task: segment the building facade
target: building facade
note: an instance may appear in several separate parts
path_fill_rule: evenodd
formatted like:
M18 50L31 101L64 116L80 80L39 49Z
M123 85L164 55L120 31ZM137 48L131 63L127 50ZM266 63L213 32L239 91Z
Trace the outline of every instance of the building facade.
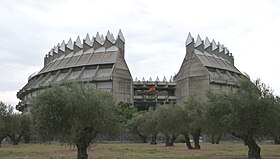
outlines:
M197 96L206 99L206 96L209 91L218 92L225 92L238 88L237 81L243 75L234 65L234 58L227 48L219 43L217 45L214 39L211 43L207 37L204 41L198 36L195 42L193 37L189 34L186 41L186 54L180 69L177 74L168 81L164 78L161 82L158 78L154 81L150 79L146 81L145 79L139 80L137 79L133 80L125 59L125 40L120 30L116 38L108 31L107 36L97 34L91 40L88 34L82 43L79 36L73 44L71 38L66 44L64 41L51 49L44 59L44 66L39 72L32 75L28 78L28 83L17 93L17 97L21 100L16 107L17 110L22 111L28 110L28 106L32 97L36 97L41 91L48 87L53 83L58 83L64 80L72 80L81 82L103 90L112 92L113 96L119 101L131 103L140 110L144 110L157 104L174 103L182 103L192 96ZM153 92L149 92L151 88L154 88Z
M227 48L219 43L217 45L214 39L211 43L206 37L205 41L201 40L199 34L195 42L193 37L189 34L185 43L186 47L186 54L182 64L178 72L174 78L174 82L177 84L176 91L177 102L181 103L187 100L190 96L194 96L206 99L207 93L210 91L217 93L222 92L226 92L230 90L236 89L238 87L237 83L241 76L243 76L241 72L234 66L234 58Z
M133 93L134 97L133 98L134 106L138 108L138 110L145 110L152 106L152 107L157 105L155 104L167 104L176 103L177 96L176 98L175 94L176 88L176 83L174 82L172 77L168 82L165 77L164 77L162 81L161 81L157 78L154 82L151 78L147 81L144 80L146 79L142 79L142 81L135 79L133 83L133 88L134 92ZM154 88L154 92L149 92L150 88Z
M112 92L115 98L124 102L132 102L132 78L128 67L125 60L125 40L121 31L120 30L116 38L108 31L106 36L100 36L98 32L91 40L88 34L82 42L78 36L77 40L73 43L71 39L66 44L64 41L53 48L50 51L44 58L44 67L39 72L34 74L29 77L28 82L17 94L17 97L21 100L16 107L17 110L22 111L26 111L32 97L36 97L42 90L54 83L58 83L64 80L73 80L83 82L96 88Z

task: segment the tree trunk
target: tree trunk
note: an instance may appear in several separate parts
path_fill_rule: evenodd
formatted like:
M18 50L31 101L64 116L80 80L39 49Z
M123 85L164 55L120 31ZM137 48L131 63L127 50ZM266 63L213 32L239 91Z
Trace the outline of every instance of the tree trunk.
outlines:
M170 146L174 146L175 141L177 137L178 136L172 135L171 142L170 141Z
M157 133L153 134L151 143L152 145L156 145L157 144L156 139Z
M13 146L14 145L18 145L20 141L22 136L23 136L23 134L19 134L17 138L16 135L13 133L9 134L8 136L12 141Z
M147 143L147 140L148 136L140 134L141 133L137 133L138 135L141 139L143 143Z
M1 149L1 145L2 141L6 138L5 136L1 136L0 139L0 147Z
M200 134L200 130L198 130L192 133L192 134L195 146L194 149L200 149L199 140Z
M186 145L189 150L192 149L194 148L191 146L189 135L186 133L184 133L185 141Z
M194 149L200 149L199 140L199 135L194 135L196 136L193 136L194 143L195 145Z
M88 159L87 149L89 145L90 144L82 143L80 144L78 144L76 145L78 150L77 155L77 159Z
M30 141L30 135L25 134L23 137L24 141L24 143L29 143Z
M280 144L280 136L278 136L274 138L274 143L276 144Z
M221 135L218 135L218 136L215 143L218 144L219 144L221 139Z
M251 159L261 159L260 152L261 152L261 148L258 146L253 138L254 137L246 137L242 140L244 140L245 145L247 145L249 149L248 152L248 158Z
M215 136L213 135L211 135L211 143L214 144L215 144Z
M211 135L211 143L214 144L219 144L221 137L221 135L215 136L216 135Z
M170 146L170 137L167 133L165 136L166 136L165 145L166 146Z

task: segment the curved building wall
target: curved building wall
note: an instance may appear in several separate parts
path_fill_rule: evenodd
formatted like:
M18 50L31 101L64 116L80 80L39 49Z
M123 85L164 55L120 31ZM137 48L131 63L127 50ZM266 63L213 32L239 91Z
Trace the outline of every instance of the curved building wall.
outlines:
M65 41L51 49L44 59L44 67L37 73L29 77L28 82L17 94L17 96L21 101L17 106L17 110L23 111L27 108L31 98L38 95L43 89L49 86L53 83L57 83L66 80L82 81L98 89L112 92L115 97L120 101L127 102L131 102L132 98L132 78L128 67L124 58L124 49L125 41L121 31L119 33L116 39L112 35L109 30L105 38L98 33L91 40L88 34L82 44L79 36L73 44L71 38L66 45Z

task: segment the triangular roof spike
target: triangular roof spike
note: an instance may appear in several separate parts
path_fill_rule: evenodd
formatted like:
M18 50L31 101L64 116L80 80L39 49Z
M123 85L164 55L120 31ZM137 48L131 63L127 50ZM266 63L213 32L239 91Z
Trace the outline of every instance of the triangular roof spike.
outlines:
M112 43L114 43L115 40L114 39L113 34L108 31L106 35L106 38Z
M143 83L145 80L144 76L142 79Z
M165 75L163 78L163 82L167 82Z
M108 38L110 38L111 34L109 30L108 29L106 36Z
M85 39L85 41L90 41L90 38L88 33L87 32Z
M98 31L95 37L95 40L99 43L101 44L102 42L101 38L99 34L99 33Z
M59 42L57 46L53 46L55 47L53 49L55 53L58 53L59 44Z
M187 39L185 43L186 46L190 44L193 40L193 38L190 33L190 31L187 38Z
M159 78L157 76L156 81L159 82Z
M63 40L59 48L60 50L64 52L65 50L65 41Z
M225 48L224 46L225 54L229 53L229 51L226 46Z
M138 81L138 78L136 76L135 81Z
M218 47L214 39L212 41L212 50L216 50Z
M199 35L199 33L196 40L195 47L196 47L202 44L202 41Z
M54 49L51 49L48 54L50 57L50 55L53 56L53 53Z
M75 43L78 47L82 48L82 44L79 36L78 36L75 42Z
M173 82L173 76L171 75L169 82Z
M211 45L210 41L209 40L207 36L204 43L204 49L210 47Z
M150 76L149 81L152 82L152 78Z
M113 33L111 33L111 38L114 42L115 40Z
M222 52L223 50L223 48L221 44L220 43L219 41L218 44L219 52Z
M71 38L70 38L66 46L68 48L73 50L73 43Z
M105 40L103 34L101 36L101 41L104 42Z
M118 33L118 37L117 35L118 39L119 39L123 41L124 43L125 41L125 39L122 33L121 28Z
M91 42L88 32L85 39L86 40L84 40L86 44L91 45L92 42Z

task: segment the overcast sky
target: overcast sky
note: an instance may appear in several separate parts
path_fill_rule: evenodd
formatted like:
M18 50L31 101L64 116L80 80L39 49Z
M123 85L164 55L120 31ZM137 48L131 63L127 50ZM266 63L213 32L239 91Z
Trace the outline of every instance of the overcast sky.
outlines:
M97 31L101 34L106 34L109 29L116 36L120 28L126 40L125 57L133 78L139 79L152 77L154 80L157 76L161 79L165 76L169 79L171 75L177 73L185 55L185 42L189 31L195 39L198 33L204 40L206 36L210 39L225 45L233 55L235 59L235 65L240 71L249 74L253 80L259 78L273 88L276 95L280 95L280 75L279 71L280 65L280 30L280 0L233 0L229 1L221 0L174 0L170 1L156 0L34 0L1 0L0 11L0 101L14 105L18 103L16 93L26 84L29 75L43 67L43 58L54 45L70 38L74 40L79 36L84 39L87 33L94 37Z

